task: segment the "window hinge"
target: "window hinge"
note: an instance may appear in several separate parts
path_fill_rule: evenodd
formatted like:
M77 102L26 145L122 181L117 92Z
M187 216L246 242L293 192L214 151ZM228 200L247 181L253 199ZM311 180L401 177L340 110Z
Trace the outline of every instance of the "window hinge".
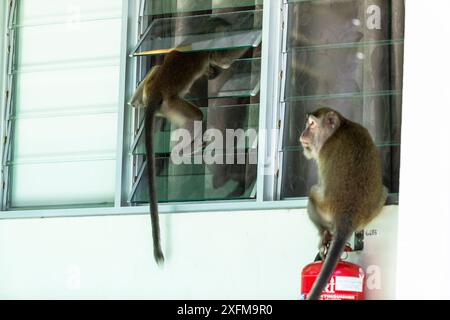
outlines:
M278 120L277 123L277 129L280 129L281 127L281 120Z
M6 100L7 99L9 98L9 90L6 90L5 93Z
M278 180L279 174L279 169L277 169L275 173L275 178L277 178Z
M283 71L281 70L279 74L280 81L283 77Z

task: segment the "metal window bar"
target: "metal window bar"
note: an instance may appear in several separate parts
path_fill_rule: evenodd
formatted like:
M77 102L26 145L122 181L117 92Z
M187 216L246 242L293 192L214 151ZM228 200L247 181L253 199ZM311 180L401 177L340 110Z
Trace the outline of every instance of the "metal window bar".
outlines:
M2 178L2 196L1 209L5 210L9 207L10 183L10 176L9 167L6 165L11 158L12 130L13 122L11 118L13 114L12 103L12 99L14 87L15 76L13 70L15 60L16 29L12 27L16 20L18 9L17 10L18 5L16 0L10 0L7 10L7 19L8 23L7 28L7 46L6 50L7 54L7 62L6 69L7 75L5 97L5 106L3 116L3 125L2 140L3 146L1 180Z
M283 163L284 152L282 152L284 132L285 126L284 127L286 112L286 103L283 98L286 86L287 64L287 43L288 9L288 4L287 0L283 0L282 30L282 41L281 52L280 83L279 98L278 102L280 106L279 109L279 117L278 124L280 128L277 143L277 152L278 168L277 172L276 195L275 200L281 200L282 181L283 173L284 168Z
M124 192L127 190L124 181L127 181L129 174L125 169L126 168L125 164L127 160L128 140L129 142L128 136L129 128L127 127L126 114L125 110L127 103L126 99L128 95L127 86L127 69L132 67L132 61L129 61L127 53L129 39L133 39L134 37L132 33L134 29L133 27L128 25L129 17L130 15L134 15L136 2L133 1L123 0L122 5L122 27L120 57L120 82L119 86L120 94L118 102L119 109L117 113L117 137L116 160L116 187L114 201L114 205L116 208L121 206L125 195Z
M263 10L263 48L262 52L261 81L260 114L259 124L260 132L258 140L258 163L257 198L257 202L261 203L267 201L273 201L276 197L276 188L278 176L278 156L277 152L278 146L279 127L280 89L281 81L280 76L281 64L280 55L283 38L282 36L283 10L282 0L276 1L265 0Z

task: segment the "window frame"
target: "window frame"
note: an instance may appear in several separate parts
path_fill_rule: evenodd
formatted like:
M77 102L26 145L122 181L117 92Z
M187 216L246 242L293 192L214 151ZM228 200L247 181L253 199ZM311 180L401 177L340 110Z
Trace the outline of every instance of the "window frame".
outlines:
M262 48L261 57L261 74L257 177L256 185L257 191L255 199L178 202L159 203L159 213L215 212L290 209L307 208L308 197L292 198L281 200L280 196L282 172L282 153L278 151L282 145L284 112L284 103L280 98L284 91L286 68L287 64L286 57L283 53L286 48L287 34L288 0L263 0ZM120 91L117 117L118 121L116 159L116 182L113 207L52 207L48 209L9 209L1 208L0 219L59 217L148 214L148 205L139 205L133 206L127 203L132 184L132 173L131 158L128 153L132 138L132 129L131 112L126 112L128 98L132 95L136 81L137 59L129 56L138 39L139 31L138 21L139 11L145 0L134 1L122 0L122 31L119 85ZM7 57L4 50L0 51L1 77L6 78ZM2 43L6 43L7 20L0 28ZM4 88L0 88L2 92L0 103L1 111L5 107ZM7 16L9 2L4 5L5 13L0 7L0 16ZM0 195L3 199L5 188L1 188ZM4 118L2 114L1 128L3 133ZM4 149L2 144L0 156L3 156ZM21 0L9 0L13 3Z

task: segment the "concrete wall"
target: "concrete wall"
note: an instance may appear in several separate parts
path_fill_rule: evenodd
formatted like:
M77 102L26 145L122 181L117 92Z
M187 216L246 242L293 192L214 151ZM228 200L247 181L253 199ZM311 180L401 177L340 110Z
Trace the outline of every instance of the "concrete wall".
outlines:
M66 218L11 220L0 221L0 298L74 298L225 299L299 299L301 268L312 261L316 253L317 233L304 210L279 210L277 211L214 213L163 215L161 221L166 263L161 270L153 262L149 217L144 215L77 218ZM393 298L394 289L397 207L386 207L382 214L367 228L366 248L362 254L353 254L352 259L360 262L366 268L371 266L369 298Z

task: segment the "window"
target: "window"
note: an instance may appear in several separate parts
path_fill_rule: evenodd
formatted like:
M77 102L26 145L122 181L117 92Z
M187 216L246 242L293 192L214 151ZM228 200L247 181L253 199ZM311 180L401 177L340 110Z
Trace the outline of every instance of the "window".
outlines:
M396 202L399 185L401 110L403 39L403 1L368 1L352 0L330 1L323 0L309 1L289 0L287 5L288 15L288 30L284 55L286 74L282 103L284 112L283 143L281 149L283 176L280 191L280 198L305 197L312 184L318 180L315 165L310 161L306 161L299 146L299 134L305 121L305 115L320 106L328 106L338 110L345 116L365 126L369 131L379 149L383 168L383 182L391 194L390 201ZM292 171L300 174L291 175Z
M223 138L220 160L210 164L202 156L184 156L182 164L175 163L171 155L178 142L172 139L177 127L162 119L157 120L156 146L158 194L161 212L275 208L305 206L308 189L317 180L315 165L304 158L298 141L307 113L321 106L329 106L368 128L379 148L383 165L384 183L390 190L390 202L397 202L399 175L404 7L404 0L239 0L133 0L12 0L6 15L8 26L7 39L9 49L3 54L7 67L5 89L8 95L1 101L3 110L2 210L20 210L17 216L27 216L22 209L69 208L68 215L77 214L72 208L91 208L79 214L94 214L105 207L113 214L146 212L148 199L143 132L143 110L127 104L134 90L150 69L161 63L168 50L177 47L187 51L248 49L228 70L213 69L212 79L202 78L195 83L186 97L200 108L204 116L201 128L204 135L217 134Z
M207 163L202 156L191 156L182 164L174 163L170 156L175 143L170 138L171 134L177 127L161 118L156 126L160 129L156 135L156 161L158 196L160 202L173 202L219 200L254 199L256 195L257 160L250 162L251 153L256 154L256 143L247 138L243 147L239 148L237 141L232 148L225 148L226 144L227 132L241 130L245 133L252 132L255 141L259 124L259 103L262 25L262 16L261 1L231 1L148 1L144 2L143 14L140 18L142 36L131 54L137 59L137 84L157 64L161 63L163 56L160 52L189 45L189 51L218 50L227 50L243 47L249 50L227 70L214 70L219 73L210 81L205 77L198 80L186 98L199 107L204 115L203 132L215 130L216 138L223 141L220 159ZM128 107L133 114L135 135L131 149L133 160L133 187L129 198L131 203L148 202L148 188L143 136L142 110ZM243 160L238 162L240 156Z
M7 103L8 112L5 119L7 146L3 159L4 179L7 190L4 196L3 207L9 209L62 205L102 205L114 203L117 125L122 12L122 0L67 0L61 1L41 0L11 1L11 18L9 26L12 38L9 69L9 87L10 97Z

